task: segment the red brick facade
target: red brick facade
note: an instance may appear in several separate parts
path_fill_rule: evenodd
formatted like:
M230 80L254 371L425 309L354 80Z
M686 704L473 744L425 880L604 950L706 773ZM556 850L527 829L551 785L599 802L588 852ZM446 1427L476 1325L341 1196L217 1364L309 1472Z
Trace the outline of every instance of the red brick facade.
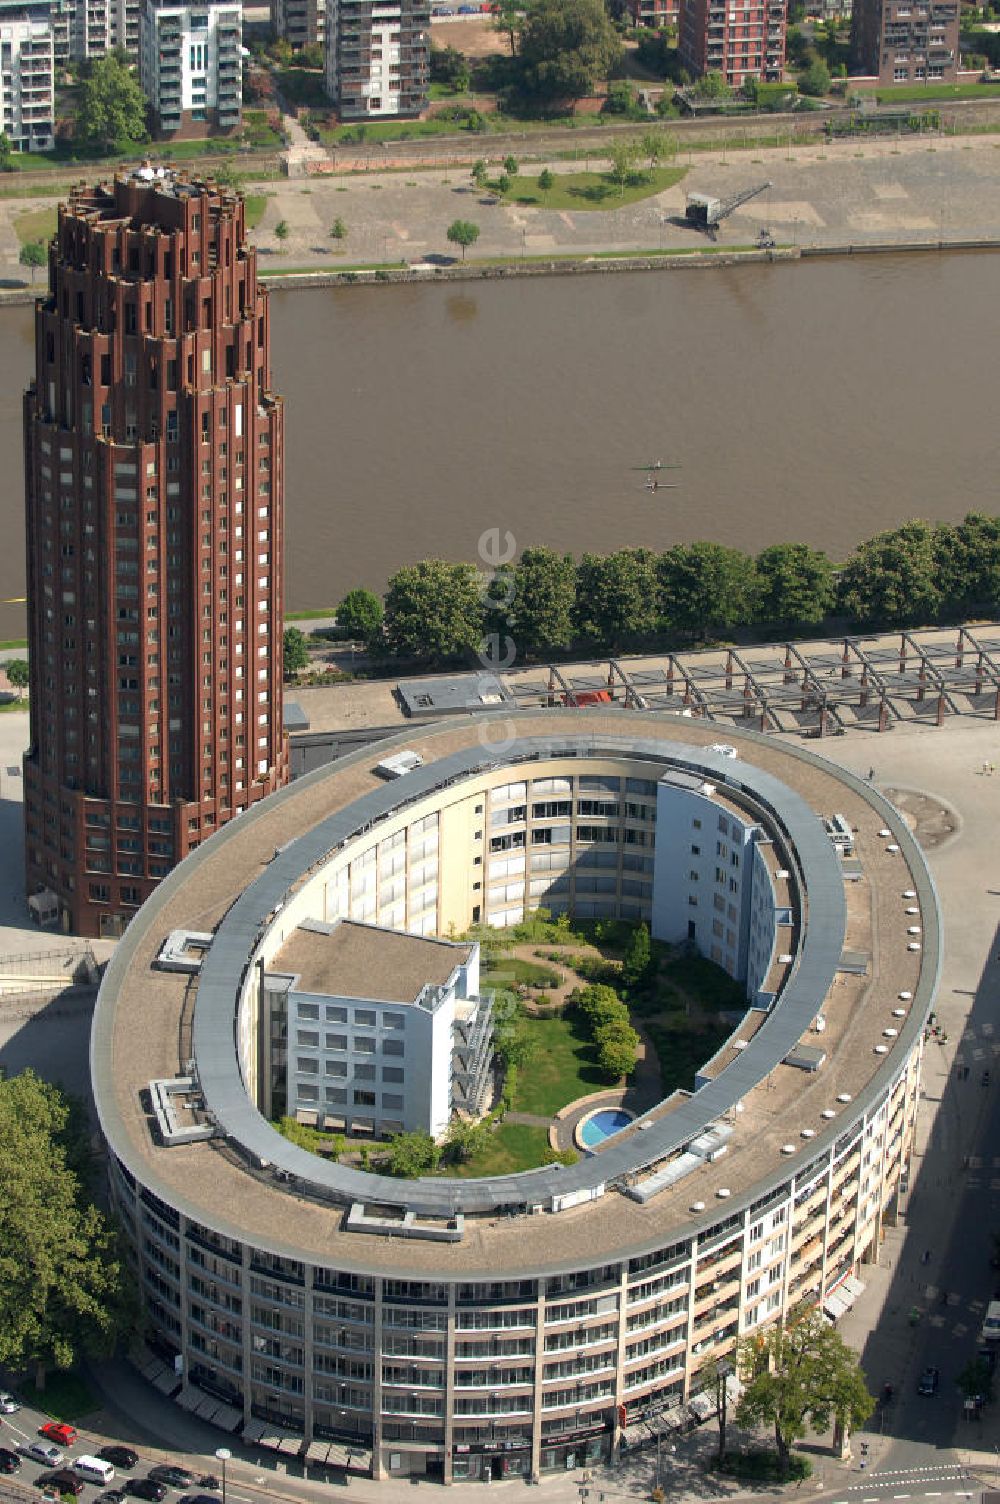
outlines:
M680 15L679 52L684 66L695 79L711 72L720 72L729 86L739 87L751 76L768 81L780 80L784 70L786 8L784 0L746 0L738 8L721 0L682 0Z
M283 409L270 387L268 299L256 276L256 252L246 243L243 201L221 190L167 176L159 182L133 178L75 191L60 217L49 260L49 294L36 310L36 377L24 399L32 738L24 761L27 893L50 889L59 897L64 927L88 936L119 934L136 908L177 861L228 819L288 780L287 742L282 729Z

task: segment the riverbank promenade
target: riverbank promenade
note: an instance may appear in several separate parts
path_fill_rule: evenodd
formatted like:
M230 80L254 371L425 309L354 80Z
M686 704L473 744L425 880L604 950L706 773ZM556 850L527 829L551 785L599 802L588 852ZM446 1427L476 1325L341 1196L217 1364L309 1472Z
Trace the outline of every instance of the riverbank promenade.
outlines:
M957 242L1000 242L1000 140L987 134L962 137L927 134L908 137L680 153L675 161L686 170L683 180L656 196L619 208L554 210L496 203L473 187L467 167L442 165L252 183L245 190L266 197L265 214L251 236L260 249L262 273L328 272L347 267L450 262L457 257L444 232L455 218L472 219L481 229L470 264L497 258L524 259L671 251L691 253L692 263L709 261L728 248L752 246L761 228L769 230L779 247L846 249L854 247L924 244L930 248ZM716 248L683 223L686 193L693 189L725 197L766 178L773 186L733 214L722 227ZM26 286L15 222L26 213L55 205L62 195L0 200L0 298ZM552 161L547 164L554 173L577 171L583 164ZM336 219L346 226L343 239L330 237ZM289 232L283 242L274 232L282 221ZM586 164L592 169L608 165L596 156ZM537 173L545 163L533 161L525 170Z

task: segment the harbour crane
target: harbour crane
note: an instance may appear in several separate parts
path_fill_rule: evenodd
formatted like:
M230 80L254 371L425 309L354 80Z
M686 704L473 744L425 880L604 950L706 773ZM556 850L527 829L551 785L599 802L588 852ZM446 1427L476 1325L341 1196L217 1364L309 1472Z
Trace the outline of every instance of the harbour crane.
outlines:
M694 227L705 232L711 239L715 239L718 225L742 205L772 187L771 181L766 181L724 198L693 191L687 195L686 221Z

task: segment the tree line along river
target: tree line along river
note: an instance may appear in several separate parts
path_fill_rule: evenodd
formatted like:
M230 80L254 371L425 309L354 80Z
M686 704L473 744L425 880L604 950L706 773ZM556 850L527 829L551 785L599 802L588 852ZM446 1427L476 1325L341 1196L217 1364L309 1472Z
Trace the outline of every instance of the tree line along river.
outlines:
M914 516L950 521L996 507L992 341L985 311L993 301L997 262L990 256L927 254L663 272L448 285L368 286L273 293L272 348L274 386L286 398L286 593L290 610L327 606L357 584L380 590L396 567L427 557L476 560L479 538L489 527L511 532L518 548L541 542L576 554L710 538L754 553L771 542L802 540L841 558L859 541ZM24 594L21 396L33 363L32 311L16 307L0 312L0 453L8 480L0 495L0 514L8 544L0 561L0 598ZM659 459L682 467L666 476L677 488L647 491L639 467ZM2 605L0 639L22 635L23 606Z

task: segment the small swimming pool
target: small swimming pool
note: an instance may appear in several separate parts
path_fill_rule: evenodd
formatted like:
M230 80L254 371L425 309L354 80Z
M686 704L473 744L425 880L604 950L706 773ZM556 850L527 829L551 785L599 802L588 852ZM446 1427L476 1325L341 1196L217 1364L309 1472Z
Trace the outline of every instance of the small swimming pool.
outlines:
M599 1145L632 1122L634 1114L622 1109L602 1109L595 1112L581 1122L577 1131L580 1145L585 1148L593 1148Z

